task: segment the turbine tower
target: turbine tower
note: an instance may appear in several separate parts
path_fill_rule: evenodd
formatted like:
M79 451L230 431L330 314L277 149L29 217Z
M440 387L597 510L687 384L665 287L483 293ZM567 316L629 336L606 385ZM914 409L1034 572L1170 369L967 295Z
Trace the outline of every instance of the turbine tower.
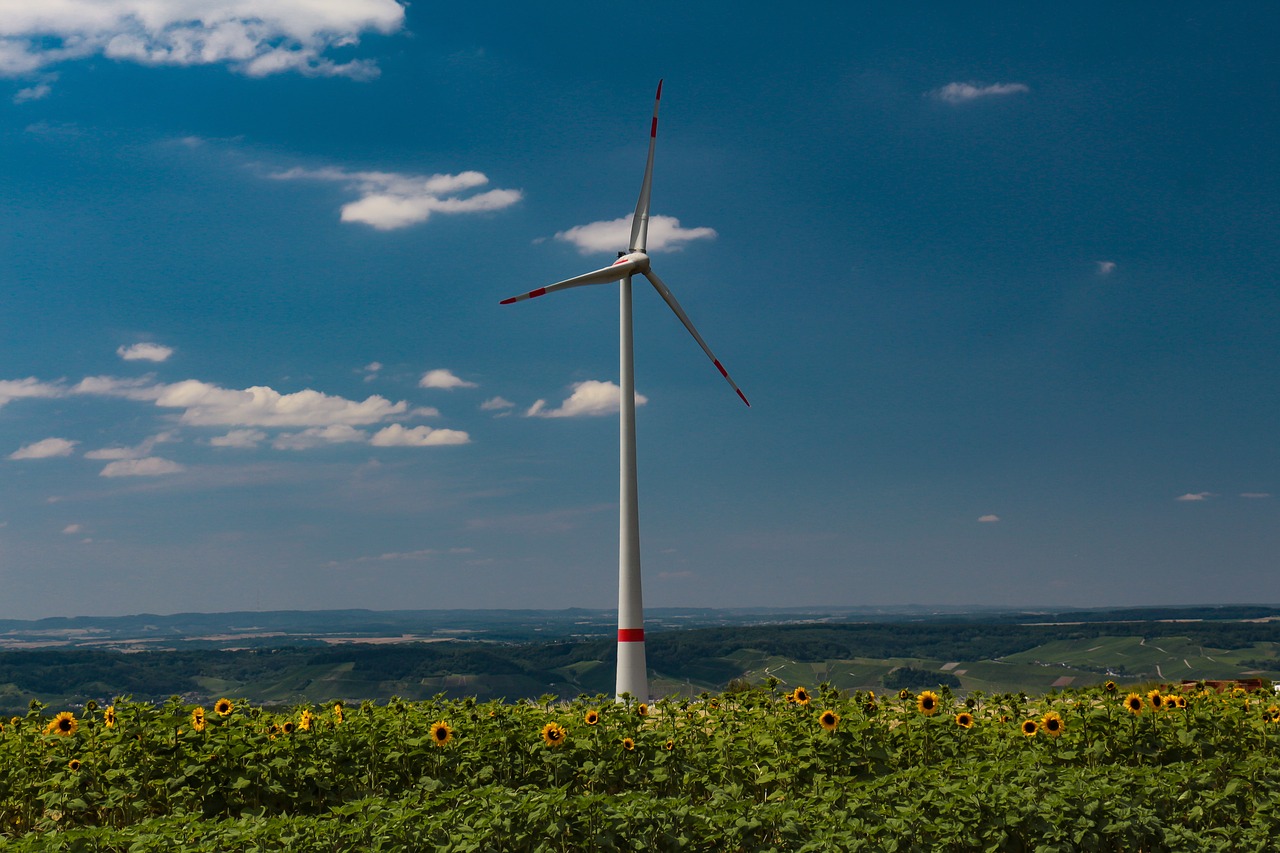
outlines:
M750 406L747 399L709 348L669 289L652 269L646 249L653 165L662 82L656 92L645 173L632 222L629 248L609 267L570 278L500 302L505 305L573 287L618 281L620 285L620 468L618 647L616 694L619 699L626 693L639 702L647 702L649 697L645 651L640 559L635 424L635 401L632 317L632 276L638 273L649 281L746 405Z

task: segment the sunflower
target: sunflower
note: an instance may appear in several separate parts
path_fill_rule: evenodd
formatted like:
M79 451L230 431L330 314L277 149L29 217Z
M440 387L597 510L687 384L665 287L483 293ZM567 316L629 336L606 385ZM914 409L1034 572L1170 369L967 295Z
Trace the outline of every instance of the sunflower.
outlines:
M590 726L594 726L598 724L600 717L598 710L594 709L589 709L584 716L584 722Z
M1142 697L1136 693L1129 693L1124 700L1124 706L1132 714L1137 715L1141 713L1144 707L1144 703Z
M828 731L835 731L840 723L840 716L831 710L824 710L818 717L819 726Z
M203 707L196 707L191 713L191 725L193 730L197 732L204 732L206 725L205 711Z
M638 704L636 710L637 714L641 717L647 717L649 712L649 708L648 704L643 702Z
M962 712L955 716L955 721L958 726L965 729L971 729L974 725L974 718L970 713Z
M674 750L675 746L675 741L672 739L668 739L665 743L665 748L668 752Z
M548 747L559 747L564 743L566 736L566 731L562 726L554 722L545 724L541 731L541 736Z
M1188 704L1187 700L1185 696L1179 695L1176 699L1176 704L1179 709L1186 709Z
M103 721L106 727L111 728L116 725L116 712L113 705L108 707L104 710L103 717Z
M75 734L78 728L78 722L72 713L64 711L55 716L50 722L45 730L47 734L57 734L61 736L70 736Z
M78 759L71 759L68 763L68 769L72 772L78 772L81 767L81 761Z
M342 724L344 721L344 709L341 702L335 702L333 706L333 712L336 724Z
M932 715L938 710L938 698L937 694L926 689L917 696L917 707L920 712L928 717Z
M801 686L797 686L791 694L791 700L798 705L808 706L810 700L810 696L805 688Z
M629 737L624 737L621 742L622 747L624 750L630 752L635 750L635 743L633 739Z
M708 701L708 705L710 709L715 710L719 708L720 704L718 699L713 697Z
M309 710L304 710L301 712L298 728L303 731L310 731L314 720L313 716Z
M1021 725L1021 730L1024 735L1028 737L1032 737L1036 735L1040 726L1034 719L1027 719Z
M287 735L293 733L295 729L295 724L291 721L286 721L280 726L280 730Z
M231 714L234 709L234 704L229 698L221 698L215 703L214 710L220 717L225 717Z
M1057 712L1049 711L1044 716L1041 721L1041 725L1049 736L1057 738L1065 730L1065 724L1062 718Z
M1104 685L1104 691L1109 694L1114 694L1117 690L1117 686L1115 682L1111 680L1107 680Z
M1148 692L1147 697L1149 703L1154 710L1159 710L1163 707L1165 700L1158 688Z

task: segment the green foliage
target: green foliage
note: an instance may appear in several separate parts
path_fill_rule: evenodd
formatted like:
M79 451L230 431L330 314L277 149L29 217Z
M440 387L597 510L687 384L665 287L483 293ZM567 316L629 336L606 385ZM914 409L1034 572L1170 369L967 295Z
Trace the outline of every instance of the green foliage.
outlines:
M886 689L897 690L904 688L915 690L929 688L946 687L958 689L961 685L960 680L955 676L945 672L927 671L907 666L894 668L880 679L882 684Z
M910 689L892 696L739 684L733 694L656 702L645 710L598 695L565 702L548 696L515 704L446 698L357 705L303 705L277 713L237 700L229 712L210 703L201 713L177 699L158 704L121 699L73 718L51 715L38 703L0 729L0 847L17 851L453 850L912 850L1071 851L1268 849L1280 826L1280 711L1269 696L1193 693L1155 709L1145 690L1137 695L1137 714L1126 708L1123 694L1094 688L1033 698L1020 694L954 696L944 687L925 704ZM550 744L543 733L557 726L564 736Z

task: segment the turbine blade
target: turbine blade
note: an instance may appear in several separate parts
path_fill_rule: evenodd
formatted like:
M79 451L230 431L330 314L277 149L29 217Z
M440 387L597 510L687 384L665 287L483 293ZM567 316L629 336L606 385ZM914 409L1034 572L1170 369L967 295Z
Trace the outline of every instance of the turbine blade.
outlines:
M553 292L573 287L619 281L631 273L635 266L633 261L620 261L609 267L587 273L565 280L513 297L501 300L500 304L504 305L544 295Z
M643 275L647 278L664 300L684 325L721 374L732 387L744 403L750 408L750 403L700 335L669 289L651 269L643 271Z
M646 251L652 177L658 118L658 112L663 82L660 79L657 90L651 126L651 133L646 166L640 194L633 217L629 251Z

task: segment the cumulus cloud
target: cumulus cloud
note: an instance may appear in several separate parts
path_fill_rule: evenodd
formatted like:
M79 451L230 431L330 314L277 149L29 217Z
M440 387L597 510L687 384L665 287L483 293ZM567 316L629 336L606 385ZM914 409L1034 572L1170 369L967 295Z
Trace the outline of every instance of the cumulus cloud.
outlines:
M542 417L549 418L590 416L616 414L619 410L621 389L618 385L609 381L588 380L574 384L572 394L556 409L547 409L545 400L538 400L526 412L526 417ZM637 406L647 404L647 398L636 392L635 401Z
M1029 86L1019 83L997 83L986 85L973 82L952 82L930 93L936 98L948 103L957 105L967 103L980 98L997 97L1029 92Z
M403 26L404 6L395 0L121 0L59 0L55 2L0 0L0 77L29 74L61 62L97 56L140 64L182 66L224 64L248 76L259 77L291 71L309 75L370 79L379 73L372 61L356 59L338 63L324 55L331 49L354 45L365 32L393 33Z
M375 433L369 443L374 446L385 447L397 446L418 447L468 444L470 440L467 432L449 429L435 429L425 426L406 428L399 424L392 424Z
M1206 492L1201 492L1197 493L1186 493L1176 498L1177 501L1186 502L1193 502L1204 501L1215 496L1214 493Z
M32 398L53 398L63 396L67 391L59 384L41 382L32 376L24 379L14 380L0 380L0 408L15 399Z
M587 254L625 250L629 244L633 213L617 219L609 221L599 221L574 227L555 234L555 238L576 246L581 254ZM682 249L686 243L696 240L716 238L717 232L709 227L684 228L674 216L650 216L647 235L647 252L676 251Z
M167 360L172 354L174 350L169 347L153 343L142 342L127 346L122 346L117 349L117 355L126 361L143 360L153 362L162 362Z
M116 397L139 401L155 401L164 391L165 386L156 384L153 376L125 379L105 376L86 377L69 390L74 394Z
M513 205L523 197L519 190L495 189L464 196L460 194L487 184L489 179L478 171L469 171L454 175L442 174L427 176L371 171L349 171L338 168L307 169L295 168L270 176L279 180L320 180L341 183L361 197L341 207L341 221L365 223L379 230L393 230L426 221L433 213L454 214L493 211Z
M106 477L159 476L179 473L185 470L184 466L170 460L157 457L147 457L138 459L128 459L111 462L102 469L99 476Z
M359 402L308 389L290 394L282 394L269 387L255 386L242 390L227 389L196 380L187 380L163 387L155 401L157 406L184 409L180 419L185 424L201 426L245 426L300 427L371 424L406 411L408 405L403 401L395 403L375 394Z
M1117 266L1115 262L1101 260L1096 262L1097 271L1100 276L1108 276L1114 271Z
M245 449L255 448L267 438L267 434L261 430L245 429L230 430L224 435L210 439L211 446Z
M79 442L55 437L51 437L24 446L9 454L8 459L15 460L52 458L70 456Z
M474 383L463 380L447 369L435 369L427 372L421 377L418 384L420 388L435 389L474 388L478 386Z
M1000 516L993 514L988 514L979 517L977 520L982 523L994 523L1000 521Z
M291 450L304 450L326 445L345 443L364 442L368 437L366 432L344 424L335 424L330 426L310 428L297 433L280 434L271 445L276 449Z
M484 401L479 408L484 411L500 411L510 409L514 407L514 403L500 396L497 396Z

